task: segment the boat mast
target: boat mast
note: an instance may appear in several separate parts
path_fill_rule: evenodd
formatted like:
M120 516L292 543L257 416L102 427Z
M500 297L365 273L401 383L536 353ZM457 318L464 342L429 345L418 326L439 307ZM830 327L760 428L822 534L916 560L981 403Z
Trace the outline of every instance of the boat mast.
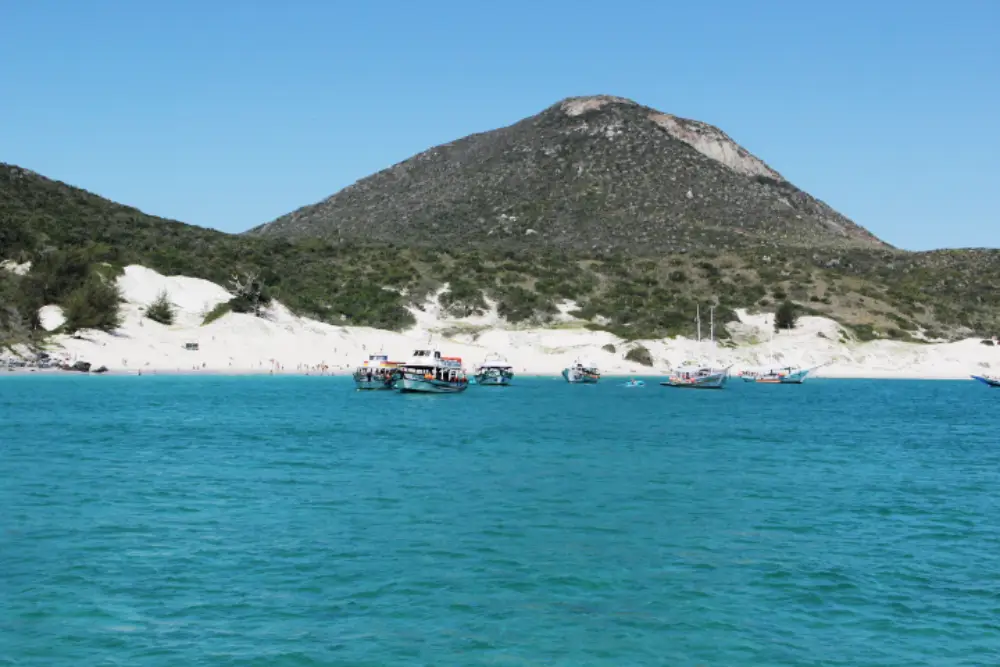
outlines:
M768 350L769 352L769 362L772 372L775 365L775 360L773 350L773 340L774 328L772 325L770 333Z
M701 338L701 332L700 309L700 304L696 304L696 312L697 334L697 339L700 344Z
M714 313L715 307L713 304L710 308L710 338L713 352L711 365L714 367L716 364L716 351L714 337Z

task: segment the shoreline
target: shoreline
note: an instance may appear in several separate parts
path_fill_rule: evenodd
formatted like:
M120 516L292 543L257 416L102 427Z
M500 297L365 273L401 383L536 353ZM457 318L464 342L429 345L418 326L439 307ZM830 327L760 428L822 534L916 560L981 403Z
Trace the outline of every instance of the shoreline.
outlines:
M126 369L111 369L103 373L71 371L54 368L42 369L0 369L0 377L43 376L72 377L77 376L140 377L311 377L341 378L351 377L353 370L321 371L238 369L200 369L196 370L160 369L145 369L141 371ZM953 381L972 381L972 374L960 375L954 374L913 374L857 371L853 373L845 372L810 374L806 381L819 380ZM603 373L601 379L620 379L637 378L646 380L668 377L668 372L651 370L633 373ZM514 377L562 380L560 373L541 372L516 372ZM737 374L730 374L729 382L743 382Z
M325 323L294 314L277 301L261 316L231 312L206 324L202 314L233 298L225 288L207 281L180 276L165 276L142 266L129 265L117 282L124 298L120 325L112 332L84 330L72 335L55 332L65 319L59 306L45 306L39 314L44 328L53 333L42 349L60 363L88 362L94 368L106 367L108 375L337 377L351 374L370 355L383 354L402 362L416 349L435 348L445 355L460 357L468 373L489 357L500 356L512 365L515 375L558 378L563 369L580 362L593 363L605 378L660 377L683 365L708 363L729 369L734 382L739 371L784 366L815 368L808 378L931 380L965 380L978 373L997 374L1000 369L1000 343L972 338L947 342L859 341L835 321L821 316L801 315L794 329L774 333L773 315L736 310L737 320L725 324L729 337L724 345L709 339L678 337L631 341L569 320L531 327L510 326L491 304L489 313L463 318L450 317L434 296L420 307L409 307L417 323L405 332ZM168 293L176 310L173 324L165 325L149 319L145 312L150 302L162 293ZM55 369L17 368L12 375L73 373ZM34 359L31 349L9 349L9 356Z

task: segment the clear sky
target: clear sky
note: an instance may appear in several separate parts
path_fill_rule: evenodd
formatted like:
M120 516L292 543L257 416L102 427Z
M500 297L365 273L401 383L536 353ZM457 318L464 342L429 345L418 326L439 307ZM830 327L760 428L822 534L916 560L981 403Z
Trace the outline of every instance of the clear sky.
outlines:
M14 163L159 215L238 232L330 195L354 181L436 144L517 121L571 95L618 94L667 112L716 124L796 184L895 245L909 249L1000 245L1000 0L906 1L725 0L679 3L660 1L352 2L329 0L0 0L0 161Z

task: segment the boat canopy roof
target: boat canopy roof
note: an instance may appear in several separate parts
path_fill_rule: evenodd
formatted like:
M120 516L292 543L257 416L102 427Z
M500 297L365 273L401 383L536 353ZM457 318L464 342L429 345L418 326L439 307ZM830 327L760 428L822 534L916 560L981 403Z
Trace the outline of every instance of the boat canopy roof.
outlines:
M388 360L388 355L370 355L369 359L362 362L362 367L393 367L401 365L403 362Z
M443 356L439 350L417 349L406 363L407 366L416 367L430 367L461 368L462 361L462 357L449 357Z

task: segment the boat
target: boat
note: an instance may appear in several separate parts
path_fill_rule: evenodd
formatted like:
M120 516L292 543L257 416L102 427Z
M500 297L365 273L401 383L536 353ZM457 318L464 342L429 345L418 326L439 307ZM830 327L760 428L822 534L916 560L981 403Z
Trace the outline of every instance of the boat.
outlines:
M486 357L484 361L475 368L474 377L476 384L487 386L506 386L510 385L514 375L512 365L499 355L494 354Z
M569 383L593 384L598 382L600 378L600 373L596 366L592 363L586 362L582 362L578 360L571 366L562 371L562 377Z
M975 380L982 383L995 388L1000 387L1000 376L978 375L972 375L971 377Z
M803 384L807 376L819 367L803 367L791 365L781 366L776 363L773 351L773 331L768 343L769 355L769 364L755 369L744 369L739 375L746 382L768 384Z
M466 390L469 383L460 357L444 357L439 350L425 349L416 349L409 360L395 370L393 387L403 393L433 393L437 394L458 393Z
M771 384L803 384L806 378L815 368L804 368L793 366L786 366L788 367L772 368L765 371L743 371L740 375L745 382L749 382Z
M729 376L730 365L720 369L713 364L685 364L675 369L660 385L669 387L703 389L723 389ZM710 307L711 329L710 338L714 347L714 306ZM698 341L701 342L701 335L700 306L696 314L698 335Z
M641 380L630 379L623 385L628 388L635 387L645 387L645 382Z
M708 366L687 365L677 368L665 381L661 382L661 386L702 389L722 389L725 385L728 378L729 367L719 369Z
M357 390L393 390L394 375L401 362L390 361L387 355L381 354L372 354L353 372L353 379Z

